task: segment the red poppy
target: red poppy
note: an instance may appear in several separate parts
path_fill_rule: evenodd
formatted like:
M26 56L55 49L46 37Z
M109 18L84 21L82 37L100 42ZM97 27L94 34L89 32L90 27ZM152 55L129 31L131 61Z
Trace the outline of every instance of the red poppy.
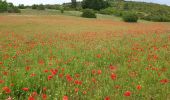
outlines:
M61 78L64 76L64 75L62 73L58 75L60 79Z
M43 91L46 91L48 89L45 87L43 87Z
M114 80L117 78L117 75L113 73L111 75L111 79Z
M42 99L45 100L47 99L47 95L46 94L42 94Z
M106 96L104 100L110 100L110 97L108 95L107 98Z
M101 58L101 54L97 54L97 58Z
M103 71L99 70L96 72L100 75L102 72Z
M11 92L10 88L5 86L5 87L2 88L3 91L7 94L11 93Z
M0 62L0 65L4 63Z
M29 71L31 67L30 66L26 66L25 69L27 71Z
M87 92L85 91L83 91L83 94L87 94Z
M116 66L110 65L109 67L111 71L114 71L118 68Z
M142 86L141 85L137 85L136 89L137 88L139 90L141 90Z
M73 80L71 76L70 75L66 75L66 78L68 82L71 82Z
M160 83L165 84L169 82L168 79L164 79L160 80Z
M96 72L96 70L92 70L92 74L95 74Z
M49 75L48 78L48 80L51 80L53 77L53 75Z
M4 80L0 80L0 84L4 83Z
M75 92L78 92L79 90L79 88L75 88Z
M32 77L36 76L37 75L33 73L29 76Z
M63 96L63 100L68 100L68 96Z
M32 96L29 96L28 100L34 100L36 99Z
M124 94L124 96L130 96L131 94L131 92L130 91L126 91Z
M33 92L32 95L33 97L37 96L37 92Z
M23 91L28 91L30 89L28 88L22 88Z
M49 70L44 70L45 73L49 72L47 71Z

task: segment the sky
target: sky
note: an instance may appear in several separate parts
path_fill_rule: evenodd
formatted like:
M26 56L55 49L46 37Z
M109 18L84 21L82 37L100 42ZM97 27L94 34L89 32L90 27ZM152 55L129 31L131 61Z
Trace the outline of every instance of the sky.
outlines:
M7 0L5 1L11 2L16 5L22 4L26 5L39 4L60 4L72 1L70 0ZM169 5L170 7L170 0L126 0L129 1L136 1L147 2L151 2L156 3ZM76 0L79 1L83 1L81 0Z

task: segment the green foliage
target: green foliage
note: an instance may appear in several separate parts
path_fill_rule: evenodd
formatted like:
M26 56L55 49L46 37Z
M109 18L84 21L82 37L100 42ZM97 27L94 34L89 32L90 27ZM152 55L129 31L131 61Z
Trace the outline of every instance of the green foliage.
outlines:
M115 13L113 12L115 12L113 8L109 7L108 8L100 10L100 13L103 14L111 15Z
M21 9L25 9L26 7L25 8L24 4L19 4L18 8Z
M103 0L83 0L82 4L82 8L85 9L87 8L97 10L103 9L108 7L109 5L107 1Z
M112 7L108 7L108 8L103 9L98 12L102 14L113 15L118 16L122 16L122 11L118 10L116 10L116 9Z
M39 4L41 5L38 5L37 9L40 10L45 10L45 6L43 4Z
M32 9L43 10L45 10L45 6L42 4L38 5L34 4L33 6L32 4Z
M74 8L76 8L77 4L76 0L71 0L72 6Z
M109 0L109 3L112 8L114 13L112 14L116 15L115 14L119 16L122 16L122 12L126 11L130 12L132 11L137 12L138 17L141 19L152 21L156 21L161 22L159 21L163 22L168 21L170 20L170 7L165 5L161 5L152 3L136 2L128 1L112 0ZM103 14L107 14L112 11L107 12L109 11L107 10L102 11Z
M0 12L4 12L7 11L8 5L6 1L4 1L0 0Z
M97 17L95 13L92 9L84 9L82 15L82 17L89 18L96 18Z
M150 21L161 22L170 22L170 15L169 17L165 16L157 15L148 15L147 17L146 15L143 19Z
M32 4L32 9L37 9L38 7L38 5L34 4L33 6Z
M21 13L21 11L16 7L9 7L8 9L8 13Z
M20 13L20 10L11 3L8 3L5 1L0 0L0 12L4 12L15 13Z
M122 17L125 22L137 22L138 21L138 17L136 13L132 12L124 12Z
M46 4L48 5L44 5L46 9L51 9L60 10L61 5L56 4L54 5Z
M60 7L60 12L63 13L64 13L64 7Z

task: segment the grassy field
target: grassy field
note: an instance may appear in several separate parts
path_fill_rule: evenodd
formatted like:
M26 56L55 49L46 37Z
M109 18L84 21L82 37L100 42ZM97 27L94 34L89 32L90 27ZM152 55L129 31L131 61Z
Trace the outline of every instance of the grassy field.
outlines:
M121 19L113 16L98 15L98 19L88 19L79 17L80 13L78 11L75 16L73 12L67 12L63 15L56 11L36 11L26 10L19 14L1 14L0 17L0 100L20 100L170 100L170 68L169 70L170 62L170 23L165 23L147 22L141 21L138 23L126 23L121 21Z

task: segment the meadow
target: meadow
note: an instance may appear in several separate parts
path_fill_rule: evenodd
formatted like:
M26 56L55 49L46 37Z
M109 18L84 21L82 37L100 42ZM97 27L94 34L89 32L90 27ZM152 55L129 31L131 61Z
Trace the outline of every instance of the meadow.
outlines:
M117 17L104 15L98 15L98 19L88 19L79 17L79 13L77 12L75 17L71 12L67 12L64 15L48 11L48 16L46 11L38 12L36 11L30 14L28 9L20 14L1 14L0 17L0 100L170 100L170 41L170 23L150 22L140 20L138 23L126 23Z

